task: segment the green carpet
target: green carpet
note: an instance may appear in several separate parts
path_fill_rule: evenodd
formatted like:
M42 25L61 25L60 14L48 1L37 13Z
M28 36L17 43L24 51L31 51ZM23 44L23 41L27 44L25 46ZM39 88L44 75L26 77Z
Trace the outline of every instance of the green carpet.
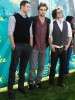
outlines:
M28 93L24 95L20 93L15 89L14 92L15 90L15 94L16 100L75 100L75 73L72 73L71 76L65 76L64 81L65 84L68 85L68 89L59 87L57 86L57 82L58 78L55 78L55 86L53 90L48 90L49 85L48 81L46 81L42 82L42 85L43 89L39 89L31 90L31 91L27 89L29 88L25 87L25 88L27 92ZM0 93L0 100L8 100L7 97L7 92L4 92Z

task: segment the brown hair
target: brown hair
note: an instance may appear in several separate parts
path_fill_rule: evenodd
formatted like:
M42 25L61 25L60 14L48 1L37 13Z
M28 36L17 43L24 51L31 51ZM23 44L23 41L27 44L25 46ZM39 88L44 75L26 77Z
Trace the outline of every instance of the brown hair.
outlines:
M27 1L24 0L20 2L20 8L21 10L21 6L25 6L27 2L28 3L31 4L29 3L31 2Z
M57 16L57 10L61 9L60 10L62 9L58 8L56 10L55 8L52 12L52 16L55 20Z
M46 7L46 12L48 9L48 7L46 3L40 3L38 7L38 9L39 11L40 7L43 7L41 6Z

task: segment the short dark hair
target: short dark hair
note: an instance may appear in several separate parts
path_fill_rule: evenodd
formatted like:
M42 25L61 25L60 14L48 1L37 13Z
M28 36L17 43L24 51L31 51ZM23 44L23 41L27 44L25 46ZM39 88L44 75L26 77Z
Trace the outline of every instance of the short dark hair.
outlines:
M46 12L48 9L48 7L46 3L41 3L38 5L38 9L39 11L40 7L46 7Z
M31 4L29 3L31 2L27 1L24 0L20 2L20 8L21 10L21 6L25 6L27 2L28 3Z
M74 18L73 16L72 16L67 16L66 18L66 22L67 20L70 24L71 22Z
M55 19L57 16L57 10L61 9L59 8L55 9L52 11L52 17Z

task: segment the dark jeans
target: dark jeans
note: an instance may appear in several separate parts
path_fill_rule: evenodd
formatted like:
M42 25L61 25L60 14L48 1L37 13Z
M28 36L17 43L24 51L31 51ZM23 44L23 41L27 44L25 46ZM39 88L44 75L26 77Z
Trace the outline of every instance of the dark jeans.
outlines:
M67 51L67 59L65 71L65 74L69 73L69 62L71 57L72 51L72 47L69 47Z
M58 84L63 84L63 79L64 71L66 64L67 55L67 51L63 49L63 50L60 51L57 47L55 52L51 51L51 65L49 79L50 85L54 85L54 81L55 73L56 65L59 57L60 63L59 61L60 64L59 69L59 73Z
M19 88L24 88L24 84L25 76L24 76L27 64L31 53L32 47L28 44L23 44L17 43L19 44L15 44L15 48L13 51L12 49L11 60L9 71L8 85L8 92L12 92L13 90L13 86L15 82L15 74L16 70L19 60L20 60L19 74L18 87Z

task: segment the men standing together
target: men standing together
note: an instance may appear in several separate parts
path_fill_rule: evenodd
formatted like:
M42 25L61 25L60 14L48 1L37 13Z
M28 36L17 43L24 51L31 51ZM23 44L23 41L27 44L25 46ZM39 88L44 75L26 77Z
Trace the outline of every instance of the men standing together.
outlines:
M29 88L30 90L34 88L35 87L42 88L41 85L42 73L45 65L46 53L46 49L50 44L51 50L51 65L49 79L50 88L51 90L54 86L54 82L55 70L58 58L60 58L60 67L59 72L58 85L60 86L64 86L63 81L63 77L64 71L66 64L67 50L70 44L72 37L72 32L70 24L62 18L62 12L60 8L53 10L52 15L55 20L50 25L50 19L49 19L46 17L45 16L48 9L47 5L44 3L40 3L38 7L38 16L31 17L27 17L27 13L29 12L30 8L30 2L22 0L20 4L20 12L15 14L14 15L10 17L9 22L8 33L11 43L12 48L11 61L9 70L8 87L8 95L9 99L15 99L15 97L13 91L13 86L15 82L15 72L19 61L20 61L19 74L18 87L18 91L24 94L25 94L24 85L25 76L24 76L26 68L29 59L30 68L29 69L29 79L28 77ZM36 66L38 63L37 76L35 80L34 77ZM50 37L50 36L52 35L52 41Z

